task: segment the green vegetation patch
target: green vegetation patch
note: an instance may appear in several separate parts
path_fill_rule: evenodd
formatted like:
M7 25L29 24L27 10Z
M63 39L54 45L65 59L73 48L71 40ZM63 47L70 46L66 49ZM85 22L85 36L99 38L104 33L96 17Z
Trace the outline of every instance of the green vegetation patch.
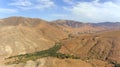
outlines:
M46 50L41 51L33 53L25 54L14 56L9 57L6 59L13 59L13 57L15 61L6 63L9 64L13 64L14 63L15 64L20 63L24 63L29 60L34 60L45 57L55 57L63 59L66 58L79 59L79 57L75 57L74 55L64 54L57 52L61 47L63 45L60 43L56 43L54 46Z

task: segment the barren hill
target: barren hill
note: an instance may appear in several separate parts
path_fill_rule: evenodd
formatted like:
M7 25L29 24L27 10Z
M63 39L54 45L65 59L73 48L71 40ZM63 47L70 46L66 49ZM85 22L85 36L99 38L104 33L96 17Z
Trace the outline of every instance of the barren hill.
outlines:
M90 61L92 59L97 59L110 62L111 63L119 63L120 65L120 41L119 43L120 39L120 35L119 37L120 31L108 31L110 32L106 32L95 34L83 34L79 35L79 36L64 40L63 41L64 44L60 50L60 52L67 54L70 54L78 56L82 59L85 60Z
M36 18L16 17L7 17L9 18L0 19L0 67L47 67L120 67L117 65L120 65L120 35L119 37L120 31L120 23L85 23L69 20L58 20L50 22L40 19ZM22 63L6 65L5 62L17 60L18 61L16 58L6 60L5 58L11 57L15 57L17 56L21 56L19 57L18 57L21 61L22 59L27 62ZM57 43L55 42L59 43L58 42L62 44L60 49L54 53L54 51L49 51L46 49L50 49ZM45 57L43 58L38 58L41 56L40 55ZM49 56L49 54L52 55L56 55L54 56ZM70 34L75 34L71 36ZM58 48L54 48L53 50L56 49ZM58 57L63 57L61 58ZM76 57L74 58L71 57ZM37 56L37 60L36 58Z
M20 17L8 17L10 18L1 19L0 24L0 59L2 59L9 56L14 55L22 54L32 52L43 50L48 48L54 45L54 43L60 40L61 39L65 38L67 36L66 33L59 29L54 26L51 25L46 21L39 19L30 18Z

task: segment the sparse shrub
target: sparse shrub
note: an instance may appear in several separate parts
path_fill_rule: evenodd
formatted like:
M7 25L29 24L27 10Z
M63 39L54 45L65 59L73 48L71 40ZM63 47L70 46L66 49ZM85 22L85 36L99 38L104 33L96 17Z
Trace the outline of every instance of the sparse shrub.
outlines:
M114 63L115 67L120 67L120 64L116 63Z
M47 56L55 57L63 59L66 58L70 58L77 59L79 58L72 55L59 53L57 52L61 47L61 43L56 43L54 46L46 50L41 51L33 53L23 54L15 56L13 56L6 59L16 58L18 59L11 63L16 63L14 64L22 62L23 63L29 60L34 60L44 57L49 57ZM8 61L8 63L9 63L9 62Z
M114 64L114 67L120 67L120 64L116 62L111 62L111 64Z
M74 38L75 37L71 34L68 34L69 39L70 38Z

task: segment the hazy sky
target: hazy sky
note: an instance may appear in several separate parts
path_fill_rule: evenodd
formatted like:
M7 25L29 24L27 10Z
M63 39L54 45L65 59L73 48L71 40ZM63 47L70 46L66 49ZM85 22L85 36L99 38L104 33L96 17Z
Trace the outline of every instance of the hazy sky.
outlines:
M47 20L66 19L67 19L85 22L100 22L109 21L113 21L115 22L120 21L120 0L0 0L0 18L3 18L11 16L19 16L30 17L39 18Z

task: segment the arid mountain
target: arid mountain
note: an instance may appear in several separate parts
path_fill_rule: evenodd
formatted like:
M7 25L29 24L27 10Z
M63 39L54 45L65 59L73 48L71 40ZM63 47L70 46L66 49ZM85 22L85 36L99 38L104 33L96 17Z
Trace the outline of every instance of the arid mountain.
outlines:
M115 65L119 64L118 65L120 64L120 41L119 43L120 38L119 33L120 35L119 26L120 28L120 23L85 23L69 20L58 20L50 22L40 19L36 18L16 17L10 17L8 18L0 19L0 67L120 67ZM52 49L52 51L47 51L47 49L51 49L51 47L55 46L56 42L57 44L58 42L62 44L60 49L54 53L54 50L58 49L56 48ZM18 62L20 60L22 62L22 59L27 62L20 63L20 62L16 64L10 64L8 65L4 63L8 62L16 61ZM9 57L14 57L12 58L14 59L4 59ZM17 59L15 58L16 56L20 56ZM51 53L52 55L54 54L55 56L52 56L51 58ZM36 56L37 58L38 59L36 61L35 58ZM42 58L38 58L41 55ZM70 34L74 34L75 35L70 35ZM42 56L46 55L45 56L45 57ZM77 58L77 59L74 58L78 57ZM50 57L49 55L50 53Z
M69 39L63 40L63 44L64 44L60 50L61 53L69 54L78 56L82 59L87 61L91 61L92 58L92 60L95 59L106 61L108 61L110 63L119 63L120 65L120 41L119 43L120 39L120 35L119 37L120 31L108 31L110 32L106 32L94 34L82 34L76 37L73 37Z
M92 25L96 27L96 26L103 27L107 29L111 29L115 30L116 29L120 29L120 22L104 22L100 23L93 23Z
M10 18L1 19L0 24L0 59L2 59L9 56L21 54L32 52L38 51L42 50L47 49L52 46L53 46L55 42L59 41L59 40L64 38L68 35L66 33L59 29L54 26L51 25L46 21L39 19L28 18L20 17L8 17Z
M113 29L112 30L120 29L120 23L118 22L109 22L95 23L85 23L76 21L68 20L55 20L57 21L52 21L52 24L54 24L58 26L65 31L71 33L75 34L78 33L93 33L101 31L109 30Z
M58 26L59 26L59 28L63 29L65 31L73 34L84 33L90 33L98 31L101 31L105 29L101 27L95 27L88 23L79 22L70 20L55 20L57 21L52 21L52 24L54 24Z
M58 20L54 21L51 21L54 23L58 25L64 26L68 26L74 28L78 28L84 25L85 23L75 21L69 20Z

